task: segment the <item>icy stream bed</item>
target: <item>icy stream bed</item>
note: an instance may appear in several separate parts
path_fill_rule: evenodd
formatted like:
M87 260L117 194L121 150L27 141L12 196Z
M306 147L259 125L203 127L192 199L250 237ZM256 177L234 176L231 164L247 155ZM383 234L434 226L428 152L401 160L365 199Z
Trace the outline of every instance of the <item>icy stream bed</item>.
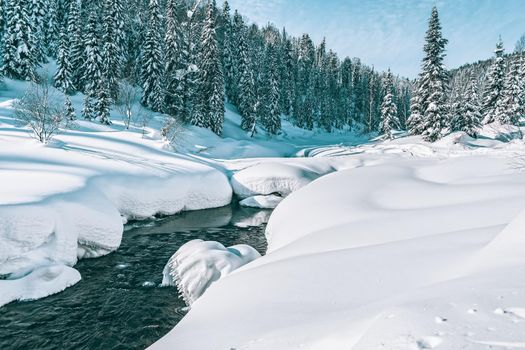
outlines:
M152 344L175 326L187 312L184 301L179 298L175 287L160 287L163 269L170 256L183 244L193 239L200 239L218 241L226 245L249 244L263 254L266 249L263 218L268 216L268 211L233 207L224 208L182 213L178 215L152 221L136 222L127 225L120 248L115 252L105 257L81 260L75 267L82 275L82 281L65 291L37 301L12 303L0 308L0 349L142 349ZM252 223L259 226L249 227Z

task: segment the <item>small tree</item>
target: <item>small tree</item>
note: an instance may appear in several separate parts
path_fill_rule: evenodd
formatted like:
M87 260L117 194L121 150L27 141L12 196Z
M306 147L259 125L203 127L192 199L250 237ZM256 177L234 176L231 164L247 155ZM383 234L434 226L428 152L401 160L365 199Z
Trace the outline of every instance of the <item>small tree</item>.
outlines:
M76 118L76 114L70 98L68 95L65 95L65 115L66 119L70 121L74 121Z
M115 102L117 111L122 114L126 129L129 129L132 120L137 111L136 110L141 107L137 103L139 94L137 88L130 83L126 81L119 82L119 87L117 95L117 98Z
M34 137L42 143L48 143L60 130L69 126L69 121L57 95L55 90L50 89L48 83L44 83L40 84L32 83L22 98L15 103L14 107L16 116L21 124L30 128Z

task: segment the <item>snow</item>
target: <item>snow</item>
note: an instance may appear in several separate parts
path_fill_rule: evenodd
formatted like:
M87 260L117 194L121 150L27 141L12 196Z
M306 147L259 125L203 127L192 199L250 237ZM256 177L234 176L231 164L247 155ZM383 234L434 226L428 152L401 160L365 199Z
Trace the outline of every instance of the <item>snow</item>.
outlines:
M283 199L283 197L276 195L258 195L256 196L249 197L239 202L240 205L246 207L258 208L269 209L274 209Z
M236 269L260 257L260 254L253 248L247 245L237 245L226 248L221 244L217 242L198 240L192 240L179 248L179 249L169 260L163 271L163 286L171 286L176 285L185 302L190 306L205 292L208 287L218 280L225 277Z
M81 278L79 272L73 268L61 265L52 265L38 268L28 275L18 279L12 280L0 280L0 289L3 293L0 293L0 306L16 300L23 301L35 300L49 295L57 293L72 285L76 284Z
M325 147L313 152L322 164L323 156L336 155L339 170L320 177L287 196L276 208L269 220L266 233L269 243L267 254L213 284L192 306L190 312L170 333L153 345L151 349L187 348L194 349L289 349L293 348L316 349L440 349L504 347L521 347L524 341L523 322L525 279L524 232L525 180L523 176L525 149L522 139L506 143L493 139L472 139L456 133L433 145L414 137L353 147Z

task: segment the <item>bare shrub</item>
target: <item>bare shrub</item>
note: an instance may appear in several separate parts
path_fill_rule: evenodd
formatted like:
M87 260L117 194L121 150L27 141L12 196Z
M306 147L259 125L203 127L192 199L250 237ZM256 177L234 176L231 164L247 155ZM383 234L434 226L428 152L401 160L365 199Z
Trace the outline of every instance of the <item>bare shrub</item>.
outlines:
M122 80L119 84L119 87L115 105L117 110L124 116L124 121L126 129L129 129L131 123L136 114L140 112L141 107L138 105L139 95L137 88L127 81Z
M41 84L32 83L21 99L14 103L15 114L20 124L30 128L34 137L39 141L43 143L48 143L60 130L68 127L71 122L67 117L62 102L62 96L55 90L50 88L50 84L43 80Z
M184 123L178 118L171 116L166 116L166 120L161 130L161 136L173 146L180 136L184 131Z

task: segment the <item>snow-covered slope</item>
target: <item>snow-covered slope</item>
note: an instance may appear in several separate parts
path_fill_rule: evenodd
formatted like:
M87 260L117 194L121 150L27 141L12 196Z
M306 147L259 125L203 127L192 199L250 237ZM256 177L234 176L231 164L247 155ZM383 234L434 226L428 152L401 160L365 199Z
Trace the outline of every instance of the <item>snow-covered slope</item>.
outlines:
M317 155L338 154L340 159L351 158L356 166L321 177L286 198L273 213L267 227L269 246L267 255L243 267L211 286L203 296L193 304L190 313L165 337L153 345L152 349L430 349L524 348L525 340L524 324L525 256L522 250L524 243L525 178L521 171L525 166L525 146L520 139L507 144L484 138L473 140L461 134L454 134L432 146L414 137L350 149L331 147L315 151Z

